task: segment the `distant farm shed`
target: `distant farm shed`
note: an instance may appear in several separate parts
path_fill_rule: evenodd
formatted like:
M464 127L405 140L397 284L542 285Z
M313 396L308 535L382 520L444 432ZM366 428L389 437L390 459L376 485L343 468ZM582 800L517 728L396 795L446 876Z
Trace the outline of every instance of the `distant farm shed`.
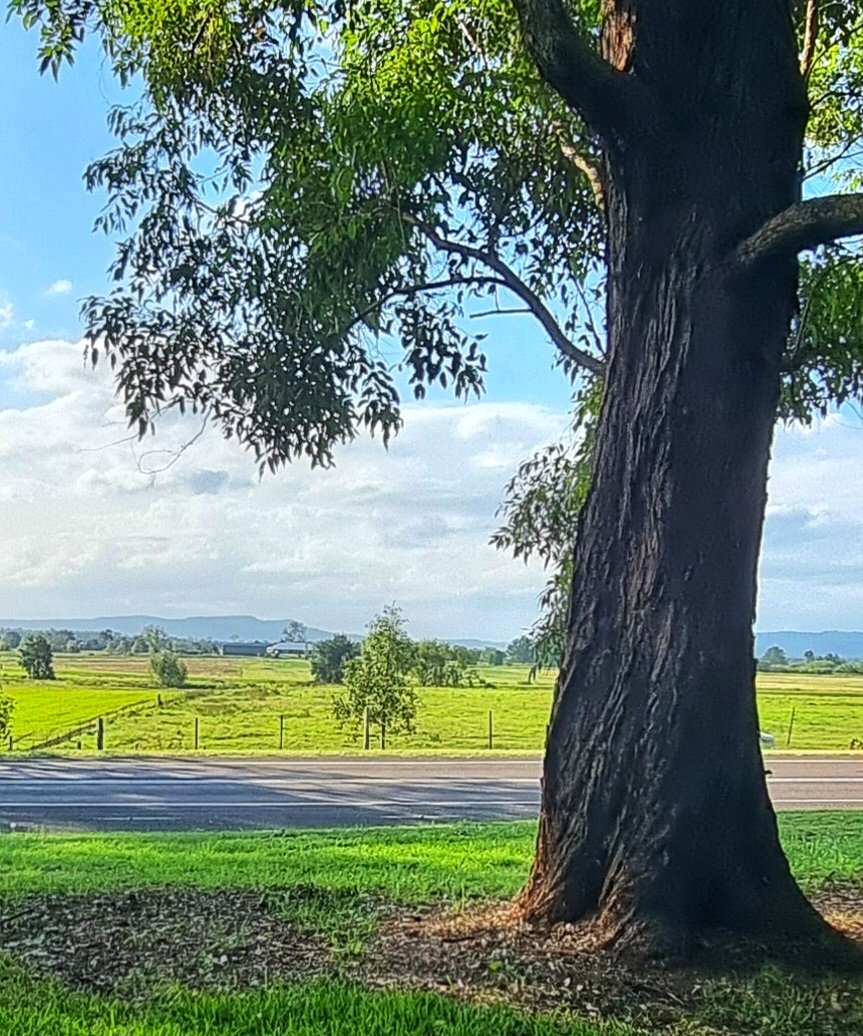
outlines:
M304 657L310 653L312 645L304 641L284 641L268 646L266 649L267 656L275 658L286 657Z
M238 641L234 642L223 642L218 645L219 654L226 656L257 657L265 657L268 650L268 645L264 642L241 642Z

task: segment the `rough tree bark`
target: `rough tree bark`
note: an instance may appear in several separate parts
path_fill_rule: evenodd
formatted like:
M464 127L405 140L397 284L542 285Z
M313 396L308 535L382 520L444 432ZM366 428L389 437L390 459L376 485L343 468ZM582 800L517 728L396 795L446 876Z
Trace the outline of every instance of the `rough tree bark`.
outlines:
M575 107L586 78L582 115L604 143L607 169L609 363L598 437L595 479L578 531L567 649L549 727L535 867L521 901L526 917L544 923L592 919L610 940L651 952L684 951L712 930L810 937L822 923L795 885L778 839L758 744L752 629L769 454L797 274L795 242L818 238L817 232L780 228L782 213L801 215L799 174L807 103L789 5L778 0L606 0L602 73L554 38L573 31L558 0L525 0L517 5L527 41L544 77Z

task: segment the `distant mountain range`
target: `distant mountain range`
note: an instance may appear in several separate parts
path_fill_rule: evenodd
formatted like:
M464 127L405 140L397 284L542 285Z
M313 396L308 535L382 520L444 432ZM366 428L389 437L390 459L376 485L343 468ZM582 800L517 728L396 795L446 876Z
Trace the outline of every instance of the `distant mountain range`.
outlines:
M234 640L275 642L281 639L283 631L291 620L285 619L264 620L248 615L218 616L196 616L174 619L150 615L116 615L91 618L0 619L0 629L70 629L80 633L108 629L127 635L136 635L147 625L161 626L168 635L181 638L206 639L218 642ZM775 631L756 634L756 654L759 658L771 646L780 646L789 657L802 657L809 649L817 655L835 654L848 659L863 659L863 631ZM439 638L451 643L473 648L505 648L507 643L470 638ZM312 642L330 638L334 632L310 626L305 628L307 639ZM359 640L360 634L349 634Z
M250 615L224 616L195 616L177 619L148 615L126 615L122 616L103 616L89 619L73 618L39 619L0 619L0 629L24 629L28 630L67 629L76 632L94 632L108 629L129 636L137 635L144 627L153 625L161 627L171 637L228 642L232 640L274 642L281 640L283 631L291 620L285 619L262 620ZM473 648L505 648L506 644L501 642L453 638L446 642ZM334 632L308 626L304 629L309 642L332 638ZM359 634L348 634L354 639L361 639Z
M846 659L863 659L863 632L855 631L826 631L816 632L794 631L761 632L756 635L756 656L761 657L771 646L779 646L790 658L802 658L806 651L812 651L817 655L835 654Z

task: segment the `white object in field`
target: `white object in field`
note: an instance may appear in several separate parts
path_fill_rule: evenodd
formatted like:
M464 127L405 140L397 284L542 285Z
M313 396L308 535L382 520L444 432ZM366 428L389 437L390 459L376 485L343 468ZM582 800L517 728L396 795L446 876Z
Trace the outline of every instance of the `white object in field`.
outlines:
M760 744L764 747L771 748L775 747L776 741L775 736L766 732L760 732L759 738Z

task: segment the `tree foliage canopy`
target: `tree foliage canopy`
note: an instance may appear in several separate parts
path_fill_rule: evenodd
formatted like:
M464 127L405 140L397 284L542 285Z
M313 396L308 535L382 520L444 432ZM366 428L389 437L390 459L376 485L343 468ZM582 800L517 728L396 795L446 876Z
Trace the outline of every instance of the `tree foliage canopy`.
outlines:
M343 634L339 634L329 639L316 642L310 654L311 675L315 682L326 684L342 684L344 680L345 667L348 662L360 654L360 645Z
M13 716L15 705L14 700L5 694L0 693L0 740L4 740L11 736L12 728Z
M472 314L516 305L534 318L568 376L584 375L575 403L588 431L602 382L604 331L596 302L602 298L605 238L603 178L595 136L539 75L521 42L536 10L564 13L586 39L599 33L601 0L533 4L494 0L321 0L12 0L12 10L41 33L41 64L56 73L88 32L98 35L119 77L144 84L142 101L110 114L119 146L88 169L87 184L108 197L98 226L119 239L109 295L87 300L84 310L92 359L106 355L116 374L130 421L143 435L162 411L174 407L205 413L271 467L304 455L314 464L330 464L335 446L366 429L387 441L400 427L400 378L417 398L437 384L463 398L481 392L488 350ZM801 259L800 305L789 338L779 418L809 422L838 402L860 398L863 380L863 261L855 245L830 244ZM814 193L863 187L863 4L858 0L785 0L798 31L810 105L803 176ZM574 525L589 469L589 454L576 436L527 462L510 485L498 542L525 556L537 553L554 571L545 602L560 606Z
M161 650L151 655L150 666L154 678L159 686L169 688L181 688L185 686L188 672L186 664L173 652L165 650Z
M347 661L344 667L344 691L334 696L333 705L336 718L344 725L357 725L367 709L370 723L384 731L412 730L418 704L418 695L408 678L415 659L414 645L406 633L404 620L398 607L387 607L370 623L359 656Z
M47 637L41 633L28 634L21 642L19 650L20 658L20 663L32 680L55 680L55 673L53 667L53 653L51 645Z

